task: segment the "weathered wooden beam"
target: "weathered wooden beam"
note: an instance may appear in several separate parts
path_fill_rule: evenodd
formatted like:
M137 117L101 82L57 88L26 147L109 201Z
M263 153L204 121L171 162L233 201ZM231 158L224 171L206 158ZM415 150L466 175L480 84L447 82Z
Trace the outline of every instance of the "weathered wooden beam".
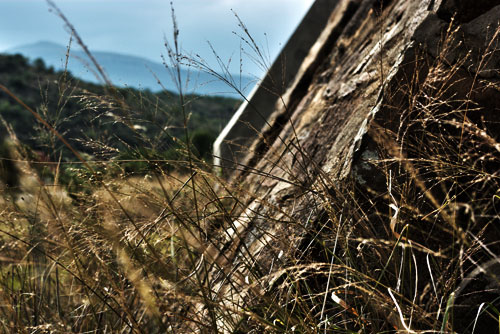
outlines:
M337 4L339 0L316 0L290 38L264 77L233 116L214 143L214 164L217 168L221 168L224 175L229 176L246 155L249 146L257 138L262 128L266 125L268 116L275 110L276 102L286 91L295 77L298 70L327 23L331 13Z

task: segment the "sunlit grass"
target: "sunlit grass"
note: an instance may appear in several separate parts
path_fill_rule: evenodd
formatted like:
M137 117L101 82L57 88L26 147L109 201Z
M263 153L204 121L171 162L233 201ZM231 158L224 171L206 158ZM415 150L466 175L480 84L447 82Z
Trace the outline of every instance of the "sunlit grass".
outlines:
M401 122L393 128L378 126L376 118L368 133L376 148L377 158L369 161L374 176L383 180L381 189L370 189L348 179L340 184L321 171L301 148L301 142L286 147L313 167L300 169L300 173L316 172L319 181L306 188L319 218L297 217L243 183L230 183L213 173L211 164L196 155L190 138L182 88L179 95L186 135L177 148L178 157L173 161L151 159L138 149L136 159L97 160L79 153L67 142L63 143L76 154L75 161L50 161L43 170L11 132L7 158L18 177L14 185L3 184L0 199L0 299L0 332L53 333L214 333L223 332L246 333L453 333L457 328L472 331L487 320L498 319L497 300L475 304L465 325L457 317L468 313L458 308L471 298L488 294L488 285L467 285L481 274L494 283L498 276L484 265L496 260L496 241L487 240L485 233L497 233L499 176L489 168L498 164L499 144L485 126L468 118L476 107L476 100L448 94L465 59L450 67L444 56L453 51L455 34L450 25L441 50L443 57L435 61L418 54L413 76L394 93L400 100L387 99L387 110L398 112ZM167 48L173 78L186 58L177 47L178 30L174 29L174 41ZM287 240L280 240L257 225L259 221L282 226L289 232ZM124 166L132 162L141 162L141 172L129 172ZM275 161L268 161L294 178L294 170ZM51 124L44 124L52 136L64 138ZM264 180L276 182L271 175L252 170ZM115 120L128 126L126 117L121 115ZM425 71L425 80L418 77ZM236 83L226 78L230 86Z

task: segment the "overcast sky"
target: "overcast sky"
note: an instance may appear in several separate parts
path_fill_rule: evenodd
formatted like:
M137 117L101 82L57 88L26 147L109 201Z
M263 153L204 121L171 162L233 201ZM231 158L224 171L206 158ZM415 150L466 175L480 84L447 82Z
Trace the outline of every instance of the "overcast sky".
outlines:
M207 44L209 40L225 62L233 53L235 63L239 58L239 40L232 31L240 32L231 8L239 15L257 41L266 49L268 48L271 59L275 57L314 0L173 0L180 31L181 46L185 51L197 53L209 61L214 61ZM172 32L172 26L169 0L54 0L72 23L91 50L111 51L139 56L160 62L160 55L165 53L163 42L164 33L170 39ZM49 41L66 45L69 39L69 35L60 19L48 10L48 6L45 0L0 0L0 51L17 46L40 41ZM244 74L260 75L258 67L248 59L244 63Z

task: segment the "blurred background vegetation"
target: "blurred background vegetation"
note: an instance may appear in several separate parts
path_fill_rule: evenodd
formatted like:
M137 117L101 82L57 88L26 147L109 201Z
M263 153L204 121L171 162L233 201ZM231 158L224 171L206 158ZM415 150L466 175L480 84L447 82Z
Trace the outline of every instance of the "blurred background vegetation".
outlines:
M143 154L149 158L158 157L175 158L181 142L185 142L183 117L179 104L179 96L173 92L165 91L158 93L130 88L113 88L111 100L105 87L77 80L68 72L57 72L51 67L47 67L42 60L38 59L31 63L21 55L0 55L0 81L4 84L27 105L36 110L49 124L66 138L74 148L97 159L122 158L137 158L137 154ZM188 125L190 136L198 157L207 159L211 157L211 147L215 138L240 104L240 100L226 97L189 95L184 97L186 110L189 114ZM20 141L39 153L57 161L62 153L62 160L76 159L63 148L46 129L42 129L31 114L5 94L0 94L0 114L12 128ZM2 140L7 135L6 128L1 129Z

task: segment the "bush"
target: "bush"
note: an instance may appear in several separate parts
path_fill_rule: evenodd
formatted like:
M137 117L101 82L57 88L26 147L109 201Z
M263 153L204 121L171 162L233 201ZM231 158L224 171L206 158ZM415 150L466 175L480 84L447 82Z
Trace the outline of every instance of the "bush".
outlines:
M19 172L13 160L13 156L11 152L11 145L4 139L0 138L0 180L4 185L8 187L17 187L19 184Z
M208 160L212 158L212 150L213 144L217 136L212 132L207 130L201 129L197 129L192 133L192 137L191 142L196 150L196 155L201 159Z

